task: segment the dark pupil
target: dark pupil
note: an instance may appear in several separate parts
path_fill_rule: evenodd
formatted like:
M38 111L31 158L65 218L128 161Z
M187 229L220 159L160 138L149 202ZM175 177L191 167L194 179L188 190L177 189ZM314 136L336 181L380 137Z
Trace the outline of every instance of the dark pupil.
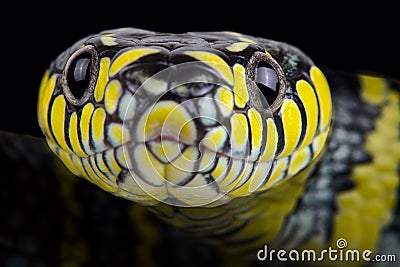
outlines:
M278 76L276 72L272 66L268 63L264 61L262 61L258 63L256 70L255 80L259 88L263 94L267 101L269 105L272 105L276 99L279 93L279 81Z
M68 87L75 98L80 99L82 98L89 84L90 79L91 59L92 58L90 53L83 53L74 60L70 66L67 76Z

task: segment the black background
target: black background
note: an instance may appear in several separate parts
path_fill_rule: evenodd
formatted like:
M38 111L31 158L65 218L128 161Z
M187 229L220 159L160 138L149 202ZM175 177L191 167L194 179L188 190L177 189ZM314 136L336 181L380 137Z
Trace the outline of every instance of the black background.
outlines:
M1 73L1 128L19 132L40 135L36 120L36 100L40 81L45 70L53 59L70 45L82 37L107 29L122 27L134 27L164 32L207 31L230 30L291 43L305 52L320 66L327 66L348 71L367 70L387 75L400 80L400 43L399 39L400 15L396 13L397 8L373 2L374 5L365 4L353 7L322 1L313 6L295 5L282 1L275 5L271 1L255 2L230 2L223 4L200 2L189 2L183 3L163 2L162 6L158 2L136 3L103 2L86 6L69 2L50 2L40 6L36 2L32 7L18 2L11 3L9 8L3 11L1 19L1 55L3 67Z

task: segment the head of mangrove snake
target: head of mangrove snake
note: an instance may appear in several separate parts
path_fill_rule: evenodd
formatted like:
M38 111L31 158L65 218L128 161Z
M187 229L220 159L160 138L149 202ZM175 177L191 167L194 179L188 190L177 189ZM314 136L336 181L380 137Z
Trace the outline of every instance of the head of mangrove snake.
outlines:
M266 190L295 175L318 158L325 144L329 130L332 110L329 88L323 74L305 54L287 44L230 32L167 34L129 28L101 32L78 41L52 62L42 81L38 101L38 116L39 124L51 149L73 173L114 194L145 205L152 205L160 202L184 206L215 205L259 191Z

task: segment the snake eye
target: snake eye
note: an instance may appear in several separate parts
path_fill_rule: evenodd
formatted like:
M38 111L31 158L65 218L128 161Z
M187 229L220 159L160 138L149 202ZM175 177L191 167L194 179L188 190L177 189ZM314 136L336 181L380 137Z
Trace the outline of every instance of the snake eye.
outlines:
M98 57L95 48L90 45L82 48L73 53L67 62L63 72L63 86L64 94L71 104L76 105L82 105L90 96L93 92L97 78L98 68Z
M257 85L263 94L267 101L269 105L272 105L278 96L279 92L279 80L278 75L275 70L268 62L264 61L260 61L257 65L255 75L255 81Z
M280 65L270 56L264 53L256 52L249 61L247 69L250 80L253 81L263 95L269 106L269 110L273 113L279 108L282 103L284 97L286 92L286 85L285 76L283 71Z

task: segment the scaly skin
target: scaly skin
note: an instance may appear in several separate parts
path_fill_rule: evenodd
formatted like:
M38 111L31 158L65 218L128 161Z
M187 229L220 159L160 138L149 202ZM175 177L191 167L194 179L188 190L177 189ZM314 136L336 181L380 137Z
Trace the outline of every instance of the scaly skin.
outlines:
M162 257L153 260L152 256L161 246L167 257L179 266L193 263L192 255L203 255L198 263L221 263L258 262L256 254L267 246L269 250L313 249L319 255L329 248L337 249L346 241L343 251L372 251L371 258L377 253L398 254L398 241L392 233L399 233L398 203L400 145L399 138L399 84L383 78L321 71L303 52L287 44L230 32L166 34L127 28L107 31L82 39L57 58L45 73L39 94L38 121L50 148L73 174L84 178L108 192L144 206L163 221L198 238L211 246L204 246L194 241L183 241L182 235L163 223L148 221L146 212L138 205L127 209L128 201L120 202L137 228L143 230L135 235L135 241L121 249L134 246L134 260L119 250L122 262L164 262ZM65 263L74 259L78 265L113 257L99 251L100 245L82 238L90 227L81 225L87 214L80 209L93 204L96 193L85 200L74 193L79 187L76 181L59 178L59 194L65 206L59 257L54 257L55 261ZM113 227L129 228L123 211ZM111 219L108 213L97 212L93 218ZM365 261L340 261L344 265L360 265ZM326 257L319 265L336 265ZM110 236L113 241L120 231L115 230ZM104 238L95 231L96 238ZM40 154L48 155L44 148Z

